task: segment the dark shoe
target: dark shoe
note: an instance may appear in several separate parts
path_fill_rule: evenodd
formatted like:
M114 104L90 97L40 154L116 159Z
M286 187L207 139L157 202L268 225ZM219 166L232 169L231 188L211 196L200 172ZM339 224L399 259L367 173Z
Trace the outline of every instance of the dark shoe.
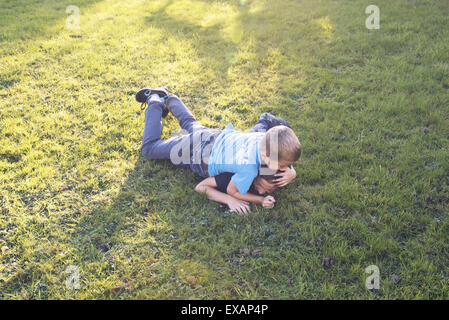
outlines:
M156 94L161 98L162 98L166 99L170 94L165 86L160 88L153 89L149 88L144 88L138 91L135 96L137 102L138 102L142 103L142 110L146 107L145 105L151 95ZM169 111L167 107L164 102L163 107L162 117L164 118L168 115Z
M273 115L269 113L264 113L260 116L259 120L264 120L268 122L269 122L269 129L276 126L283 125L288 127L291 128L290 124L285 120L281 118L276 117Z

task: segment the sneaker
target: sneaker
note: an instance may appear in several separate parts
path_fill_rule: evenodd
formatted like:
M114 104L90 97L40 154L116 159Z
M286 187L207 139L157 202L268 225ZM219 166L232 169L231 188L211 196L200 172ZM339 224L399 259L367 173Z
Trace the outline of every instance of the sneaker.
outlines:
M260 116L259 120L264 120L269 122L269 129L276 126L283 125L288 127L291 128L290 124L285 120L281 118L276 117L273 115L269 113L264 113Z
M144 88L138 91L135 96L137 102L143 103L142 104L142 110L145 109L148 99L151 95L156 94L161 98L162 98L166 99L170 94L165 86L160 88L152 89L148 88ZM166 106L164 102L163 107L162 117L164 118L168 115L169 111L167 106Z

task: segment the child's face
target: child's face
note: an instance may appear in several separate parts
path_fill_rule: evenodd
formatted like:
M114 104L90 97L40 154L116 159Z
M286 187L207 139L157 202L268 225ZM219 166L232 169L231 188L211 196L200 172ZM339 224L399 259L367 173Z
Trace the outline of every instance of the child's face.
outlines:
M256 177L253 183L254 187L256 190L260 195L264 195L265 193L269 193L273 192L276 188L277 187L273 184L260 177Z

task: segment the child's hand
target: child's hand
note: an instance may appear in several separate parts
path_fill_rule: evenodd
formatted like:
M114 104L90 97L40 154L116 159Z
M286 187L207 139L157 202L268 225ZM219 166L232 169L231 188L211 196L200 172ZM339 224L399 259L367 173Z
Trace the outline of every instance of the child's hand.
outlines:
M296 172L294 168L292 167L288 167L288 169L281 173L275 174L276 177L279 177L275 180L273 180L274 184L278 187L283 187L290 183L296 176Z
M227 204L231 212L236 212L242 214L250 213L250 206L248 202L234 198L232 196L232 198Z
M267 196L263 198L262 206L265 208L269 208L270 209L274 207L275 202L275 198L271 196Z

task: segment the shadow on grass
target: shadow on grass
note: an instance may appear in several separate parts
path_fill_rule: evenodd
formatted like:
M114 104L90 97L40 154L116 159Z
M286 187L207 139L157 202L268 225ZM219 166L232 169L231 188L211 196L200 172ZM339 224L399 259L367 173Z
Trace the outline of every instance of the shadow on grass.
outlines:
M175 2L171 0L151 15L145 18L145 25L163 29L169 36L175 39L185 40L189 40L197 51L199 57L206 58L213 60L219 60L220 64L220 73L224 75L230 66L229 59L226 59L226 53L235 53L238 51L239 43L230 41L229 39L225 39L221 33L222 23L218 23L211 26L205 27L191 23L177 18L167 13L167 9ZM246 13L248 9L242 6L239 10L239 17ZM180 92L181 95L188 95L189 93Z
M251 1L246 1L245 6L237 1L230 1L232 10L235 10L231 19L218 19L212 23L208 22L204 22L208 16L201 16L196 20L188 16L188 12L183 15L174 12L172 7L175 2L174 0L169 0L160 8L150 15L145 17L145 25L163 30L172 39L186 40L191 43L197 53L198 57L207 63L212 60L216 69L217 78L222 77L228 82L230 67L237 65L248 63L253 57L238 57L242 49L248 47L248 42L252 42L251 50L256 50L257 54L261 56L265 55L270 47L267 43L260 42L258 38L261 32L260 24L275 23L280 23L276 20L269 22L263 14L264 10L261 6L260 12L250 12L250 7ZM181 92L176 93L182 97L190 96L191 92ZM194 1L194 3L201 4L211 4L203 1ZM250 70L254 72L261 70ZM212 17L215 15L209 13Z

